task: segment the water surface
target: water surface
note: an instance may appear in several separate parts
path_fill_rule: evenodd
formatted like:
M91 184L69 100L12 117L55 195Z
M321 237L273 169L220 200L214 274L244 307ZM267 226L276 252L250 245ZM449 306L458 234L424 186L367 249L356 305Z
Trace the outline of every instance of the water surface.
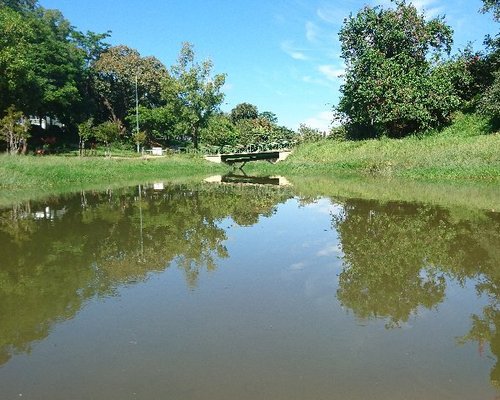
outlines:
M184 185L155 184L97 193L90 192L20 204L0 211L0 398L5 399L303 399L494 399L500 384L500 306L500 214L494 211L471 211L413 203L297 196L291 187L204 184Z

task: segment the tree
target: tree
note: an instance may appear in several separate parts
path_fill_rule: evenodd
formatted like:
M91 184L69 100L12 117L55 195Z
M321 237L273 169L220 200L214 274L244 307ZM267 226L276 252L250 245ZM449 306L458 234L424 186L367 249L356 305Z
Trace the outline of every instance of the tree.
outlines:
M460 99L453 89L451 78L442 69L436 68L443 53L449 53L452 41L452 29L440 18L426 20L423 14L419 14L416 8L402 0L394 0L395 9L366 6L355 15L347 18L339 34L342 46L342 56L346 64L345 82L341 88L341 99L335 110L337 118L347 124L353 137L388 135L392 137L400 137L416 131L442 125L450 119L451 112L459 106Z
M79 155L83 157L85 150L85 142L87 141L94 136L94 129L93 122L94 124L93 118L90 118L85 121L79 124L78 125L79 147Z
M229 117L223 114L217 114L210 117L209 122L206 127L201 130L201 141L206 144L222 148L225 146L233 146L237 144L238 138L238 133L235 127L232 123Z
M225 96L221 91L225 81L225 74L212 75L213 64L209 59L199 63L195 62L195 55L192 44L185 42L181 49L177 64L171 67L171 74L165 81L163 93L163 98L166 104L173 104L179 119L175 126L179 135L186 134L192 140L194 147L198 149L199 137L202 128L207 126L211 116L217 111Z
M500 0L483 0L483 6L481 10L484 13L489 12L493 12L494 19L497 21L500 21Z
M478 106L480 112L490 118L494 129L500 127L500 34L497 34L495 38L488 36L486 37L485 42L490 52L487 57L486 63L486 67L483 72L487 75L491 76L492 80L491 85L485 89L483 96L480 98ZM500 0L483 0L483 4L482 12L493 12L493 16L496 21L500 22Z
M106 155L111 156L110 144L114 141L119 137L122 130L121 126L117 122L107 121L95 127L95 137L105 145L106 149Z
M7 110L5 116L0 121L0 137L7 142L7 149L10 154L16 154L20 152L25 154L27 150L27 140L29 137L29 129L30 127L29 120L24 117L22 111L17 111L14 106L10 106Z
M277 124L278 123L278 119L275 113L274 113L270 111L265 111L260 113L259 114L259 118L263 118L268 120L269 122L273 124Z
M78 105L81 100L79 85L82 75L84 61L82 53L77 49L71 37L72 27L58 10L45 10L41 8L21 12L9 7L0 7L0 93L0 110L4 110L10 105L14 105L26 114L41 117L49 116L56 117L63 122L70 122L73 117L73 111Z
M142 57L138 51L126 46L121 45L112 47L103 52L93 65L95 90L100 99L102 105L113 122L122 125L129 111L135 107L136 83L137 76L137 88L139 101L142 106L153 107L161 104L161 82L168 77L168 71L160 61L154 57Z
M33 11L38 5L38 1L36 0L0 0L0 6L3 6L8 7L16 11Z
M299 137L301 142L316 142L322 140L325 136L319 129L313 128L310 127L304 124L300 124L298 131Z
M249 119L258 119L259 115L257 106L249 103L240 103L233 108L230 113L231 120L233 124L237 124L240 120Z

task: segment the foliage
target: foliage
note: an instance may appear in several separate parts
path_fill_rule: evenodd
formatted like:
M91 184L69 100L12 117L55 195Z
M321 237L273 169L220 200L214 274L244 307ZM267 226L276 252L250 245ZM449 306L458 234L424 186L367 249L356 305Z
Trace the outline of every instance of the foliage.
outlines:
M297 134L285 127L278 126L269 122L269 120L265 118L257 118L255 119L242 119L235 125L238 133L238 145L246 147L253 147L255 150L260 149L264 149L268 147L275 147L281 143L291 143Z
M107 155L109 156L111 155L110 150L110 143L118 139L122 131L121 126L116 122L111 121L107 121L102 123L95 127L94 134L97 140L105 144L107 151Z
M0 90L2 94L0 101L0 109L4 111L10 103L27 114L39 116L57 116L62 122L69 122L72 117L72 108L78 106L81 101L79 86L82 76L84 59L82 54L76 48L71 38L72 27L58 10L46 10L39 8L32 12L21 13L2 6L0 10Z
M147 138L147 136L145 132L143 131L134 131L132 135L132 138L138 149L139 149L139 146L145 143Z
M233 108L230 113L230 117L233 124L237 124L240 120L251 119L258 119L259 115L257 106L249 103L240 103Z
M492 121L494 129L500 129L500 69L494 75L495 79L491 86L487 88L484 94L481 98L479 102L479 111L484 115L488 116Z
M312 128L304 124L300 124L299 128L297 134L298 132L300 142L304 143L305 142L316 142L322 140L325 136L320 130L316 128Z
M492 128L498 130L500 127L500 35L498 32L496 37L486 36L485 43L490 51L486 59L486 68L484 68L484 74L491 78L490 85L485 88L484 93L479 100L478 108L480 113L489 117L492 124ZM500 23L500 0L483 0L483 5L482 12L493 12L493 18Z
M85 147L85 143L95 135L95 130L93 125L94 123L93 118L90 118L85 121L79 124L78 124L79 146L79 153L81 157L84 153Z
M270 111L264 111L259 113L258 117L261 118L268 120L271 124L278 124L278 119L275 113L274 113Z
M172 104L179 119L176 124L177 134L188 136L196 149L198 146L201 129L207 126L211 116L217 111L224 98L222 88L225 82L225 74L212 75L213 64L209 59L199 63L195 61L195 54L192 44L185 42L183 45L176 65L172 66L170 75L164 81L162 97L166 104Z
M38 1L36 0L0 0L0 6L4 6L12 9L18 11L33 11L37 6Z
M140 129L145 133L146 137L145 142L148 142L152 144L160 144L165 145L176 138L176 125L180 118L175 112L175 107L171 104L166 104L162 106L149 108L141 105L138 109ZM126 119L129 125L130 126L134 126L136 121L136 115L135 110L130 112Z
M27 147L27 139L30 137L29 132L30 124L21 111L17 111L14 106L10 106L7 110L5 116L0 121L0 138L7 142L7 148L10 154L16 154L19 152L26 153Z
M205 144L215 146L222 149L225 146L235 146L238 141L238 133L235 126L232 123L230 118L223 114L217 114L210 117L207 127L206 127L201 130L201 141Z
M124 45L111 47L101 54L93 66L95 90L100 99L102 105L107 111L109 118L116 123L122 124L130 109L135 108L136 84L140 105L147 107L154 107L161 104L161 82L168 77L168 71L160 61L154 57L141 57L138 51Z
M481 10L484 13L489 12L493 12L494 19L497 21L500 21L500 1L498 0L482 0L483 2L483 6Z
M395 9L365 7L354 16L347 18L339 34L342 46L342 56L346 64L345 82L341 89L342 96L336 110L337 118L348 125L352 137L371 137L385 135L392 137L401 137L420 130L441 125L449 121L452 111L456 109L460 103L460 99L454 91L449 71L441 66L438 60L442 53L450 51L452 40L452 30L439 18L427 21L412 4L407 4L403 1L395 1Z

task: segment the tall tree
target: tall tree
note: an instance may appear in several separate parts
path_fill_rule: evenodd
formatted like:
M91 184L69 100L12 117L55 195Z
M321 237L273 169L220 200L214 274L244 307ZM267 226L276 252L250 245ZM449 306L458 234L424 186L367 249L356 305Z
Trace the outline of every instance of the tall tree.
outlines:
M493 129L498 129L500 126L500 33L497 33L495 37L487 36L485 42L489 50L485 65L482 71L484 75L491 77L491 85L487 87L479 101L479 111L491 119ZM483 0L483 5L482 12L493 12L493 17L495 21L500 22L500 0Z
M36 0L0 0L0 7L3 6L8 7L14 10L19 11L33 11L38 5L38 1Z
M258 107L249 103L240 103L233 108L230 113L231 121L235 124L244 119L255 119L259 117Z
M7 142L7 149L10 154L16 154L21 152L25 155L27 148L27 140L29 137L29 122L23 115L22 111L17 111L13 105L7 109L6 114L0 121L0 138Z
M447 122L452 111L458 107L461 99L454 93L451 77L442 69L434 68L443 53L449 53L452 42L452 29L444 23L443 18L426 19L412 4L408 4L403 0L394 0L394 8L372 7L366 6L355 15L347 17L340 32L340 38L342 46L342 56L346 64L345 81L341 89L341 98L336 110L338 118L345 121L355 136L374 136L385 135L397 137Z
M195 148L198 147L200 131L207 125L211 116L217 111L224 98L222 88L225 82L225 74L212 75L213 64L209 59L199 63L195 61L195 54L192 44L185 42L181 49L177 64L171 68L171 76L164 84L163 97L167 104L174 104L180 119L177 125L178 131L190 137Z
M500 21L500 0L482 0L483 2L483 6L481 11L484 13L489 12L493 12L493 15L496 21Z
M139 100L142 106L153 107L161 104L161 82L168 77L168 71L160 61L154 57L142 57L138 51L125 45L111 47L100 55L93 67L95 74L95 89L110 119L114 122L122 125L129 110L135 107L136 81Z
M0 7L0 90L2 94L0 98L0 109L5 110L11 103L26 114L42 117L47 116L57 117L65 122L71 119L73 108L81 101L81 97L78 86L83 68L83 58L71 38L72 27L59 11L37 8L32 11L25 11L21 12L9 7Z

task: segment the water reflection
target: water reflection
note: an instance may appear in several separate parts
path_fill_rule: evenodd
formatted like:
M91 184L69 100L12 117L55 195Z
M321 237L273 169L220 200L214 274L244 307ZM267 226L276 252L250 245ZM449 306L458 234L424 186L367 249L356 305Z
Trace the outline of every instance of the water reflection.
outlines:
M475 215L458 213L436 207L403 203L382 203L350 199L346 201L342 212L332 217L333 228L338 231L343 251L343 268L339 278L339 288L337 294L339 301L361 319L382 318L387 321L387 327L397 327L406 322L422 308L430 309L439 305L445 298L447 279L457 281L463 285L468 281L474 281L477 293L488 297L491 303L484 308L482 315L472 315L471 331L461 339L461 343L471 340L477 341L481 350L487 342L496 358L500 359L500 258L500 217L498 213L481 212ZM500 368L498 361L491 373L491 380L496 386L500 381Z
M217 175L211 176L205 179L205 182L210 183L214 183L241 184L263 185L280 186L290 186L291 184L288 179L282 176L253 176L245 174L243 170L241 173L229 173L225 175Z
M373 371L364 370L365 365L377 365L379 376L398 378L398 373L384 371L386 365L404 366L413 371L406 349L411 345L424 352L428 343L418 342L419 336L397 328L421 322L420 329L444 330L449 349L445 356L456 361L465 359L453 354L457 340L466 347L476 341L486 367L481 376L491 367L490 381L497 386L500 378L500 214L482 211L474 213L413 203L368 201L353 199L315 201L314 196L294 198L293 188L270 185L176 185L160 183L106 192L86 192L42 202L29 202L0 211L0 365L5 365L17 353L29 354L35 342L46 339L56 323L74 318L93 299L112 299L120 289L137 287L155 273L179 268L191 296L178 311L164 310L147 302L143 309L152 308L166 319L155 334L148 324L159 319L153 310L142 331L154 352L137 353L137 359L146 366L145 353L163 367L170 364L170 378L178 373L180 383L190 381L192 370L210 371L215 381L204 384L218 394L217 370L205 366L231 366L233 389L239 393L240 384L249 386L244 372L260 378L260 370L270 382L268 392L282 388L273 398L297 398L299 388L324 388L317 398L330 398L332 386L348 399L373 388ZM457 287L480 301L472 316L450 300L450 287ZM449 315L439 314L444 304L457 316L459 328L437 326L422 317L430 310L449 323ZM198 286L202 272L218 269L222 284L204 292ZM448 382L436 380L435 387L423 387L420 398L427 398ZM432 361L424 360L419 375L433 375ZM393 379L383 389L376 398L386 398ZM237 236L231 228L234 224L244 227ZM179 292L163 299L170 305ZM387 329L376 330L381 319ZM235 261L231 265L223 263L231 256ZM347 318L339 306L350 311ZM496 366L486 356L494 355Z
M78 195L48 200L42 203L27 203L0 211L0 316L0 365L6 363L14 353L30 351L30 344L47 336L54 322L71 318L79 311L86 300L95 296L110 296L119 285L145 280L149 273L165 270L173 262L182 269L188 286L195 287L201 269L216 269L216 260L227 257L226 233L219 223L228 217L239 225L251 225L257 222L260 216L270 216L275 210L276 205L290 197L290 193L277 190L240 188L166 185L161 188L159 184L148 187L139 187L107 192L83 192Z

